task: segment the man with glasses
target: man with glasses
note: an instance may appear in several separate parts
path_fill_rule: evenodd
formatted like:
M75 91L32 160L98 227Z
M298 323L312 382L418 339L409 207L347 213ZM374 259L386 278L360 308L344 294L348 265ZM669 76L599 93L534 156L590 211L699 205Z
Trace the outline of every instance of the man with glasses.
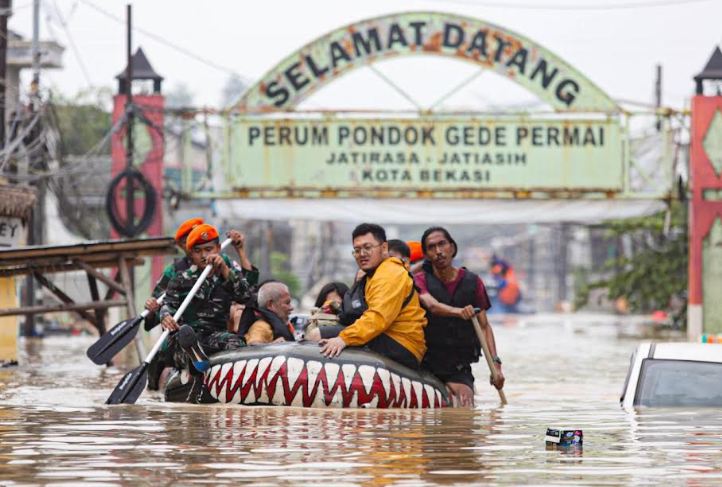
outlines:
M401 364L417 370L426 350L424 334L426 318L412 280L400 258L388 257L388 245L384 229L380 225L365 223L357 226L352 235L353 248L352 253L359 267L365 274L353 289L344 296L343 315L351 318L349 325L332 338L325 338L320 341L321 353L330 358L336 357L348 346L364 346Z
M505 380L501 368L501 360L497 354L493 331L487 320L486 311L490 305L484 284L478 276L462 267L456 268L452 262L457 253L457 245L447 230L441 227L431 227L424 232L421 241L421 246L426 259L421 271L413 276L419 290L421 302L428 312L429 323L425 331L428 349L423 365L443 381L458 404L462 406L472 406L474 397L474 379L471 369L471 363L478 362L481 352L481 346L470 320L475 315L474 308L480 309L477 316L481 325L498 373L494 386L498 389L502 388Z

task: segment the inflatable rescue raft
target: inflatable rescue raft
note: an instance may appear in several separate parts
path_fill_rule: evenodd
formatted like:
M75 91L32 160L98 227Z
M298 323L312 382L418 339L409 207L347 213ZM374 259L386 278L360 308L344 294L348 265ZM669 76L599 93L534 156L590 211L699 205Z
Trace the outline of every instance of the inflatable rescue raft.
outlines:
M165 393L166 401L177 402L208 403L217 402L234 404L288 406L326 408L440 408L450 404L445 385L428 372L412 370L376 353L360 349L347 348L337 358L329 359L320 354L318 345L314 343L281 343L259 346L251 346L215 355L210 359L210 366L203 376L192 376L187 372L177 372L169 379Z

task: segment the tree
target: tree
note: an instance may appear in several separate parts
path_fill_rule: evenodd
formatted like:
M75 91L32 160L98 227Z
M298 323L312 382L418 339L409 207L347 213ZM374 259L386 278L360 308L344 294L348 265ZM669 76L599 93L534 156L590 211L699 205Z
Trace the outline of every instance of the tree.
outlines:
M87 153L96 146L99 141L103 139L111 128L112 120L108 105L110 88L99 88L81 91L71 97L67 97L60 95L53 96L52 102L62 142L61 156L82 155ZM104 155L110 154L110 144L108 143L97 152Z
M610 299L627 298L631 311L648 312L658 309L671 309L673 321L681 326L686 324L687 279L688 259L688 241L686 207L684 203L674 202L670 206L669 224L664 224L667 218L667 211L644 217L612 221L604 225L610 238L628 238L631 242L631 250L626 254L618 249L617 254L608 260L604 269L607 277L589 282L581 290L577 299L577 306L585 305L588 300L590 290L596 288L606 288ZM675 301L683 303L683 306L672 306Z

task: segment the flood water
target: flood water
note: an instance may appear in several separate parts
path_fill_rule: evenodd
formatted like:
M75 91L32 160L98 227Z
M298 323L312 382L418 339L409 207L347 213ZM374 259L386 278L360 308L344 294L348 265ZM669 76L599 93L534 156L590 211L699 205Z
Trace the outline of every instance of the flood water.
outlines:
M619 409L618 401L630 356L638 340L617 338L616 326L568 319L535 323L513 322L495 327L499 350L504 362L509 405L502 408L481 367L477 367L477 408L429 411L319 410L288 408L164 404L159 394L146 391L135 406L104 406L104 401L125 371L94 366L84 355L93 338L52 338L21 343L21 367L0 371L0 485L55 485L237 484L422 485L457 484L616 485L722 485L722 412L718 410L644 410L630 413ZM546 451L543 436L548 426L568 426L584 430L584 450L572 452Z

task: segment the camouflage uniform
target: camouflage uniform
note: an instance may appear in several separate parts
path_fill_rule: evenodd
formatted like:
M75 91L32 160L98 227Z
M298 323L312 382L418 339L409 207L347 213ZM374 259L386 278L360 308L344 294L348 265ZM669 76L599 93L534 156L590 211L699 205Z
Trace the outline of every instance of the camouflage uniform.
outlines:
M241 336L228 332L226 326L229 315L231 301L246 302L250 297L249 286L238 265L223 254L224 260L230 271L228 280L214 273L205 280L179 320L179 325L188 324L194 329L201 345L208 355L241 347L246 345ZM171 279L166 290L166 297L160 312L161 318L175 313L203 271L192 266ZM174 333L169 340L169 353L178 368L185 368L189 360L184 351L177 345Z

